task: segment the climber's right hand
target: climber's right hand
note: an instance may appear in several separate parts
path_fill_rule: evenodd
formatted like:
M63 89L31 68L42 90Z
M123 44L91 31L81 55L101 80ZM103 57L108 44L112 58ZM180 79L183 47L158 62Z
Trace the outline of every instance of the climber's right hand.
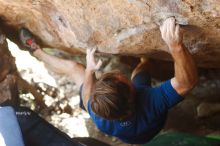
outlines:
M96 49L95 48L93 49L87 49L86 61L87 63L86 70L94 72L100 69L101 65L102 65L102 61L100 60L99 59L97 63L94 56Z
M168 45L169 49L171 52L182 46L182 42L183 36L181 32L180 33L180 28L179 24L176 24L176 21L174 17L169 17L171 18L166 19L160 27L161 35L163 39L166 43Z

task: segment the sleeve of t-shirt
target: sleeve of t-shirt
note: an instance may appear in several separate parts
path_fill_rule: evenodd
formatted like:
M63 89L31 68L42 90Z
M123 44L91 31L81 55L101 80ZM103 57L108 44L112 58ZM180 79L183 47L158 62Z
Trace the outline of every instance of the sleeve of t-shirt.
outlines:
M156 113L158 115L162 114L166 112L171 108L177 104L184 99L183 98L183 97L179 95L176 91L172 86L171 84L171 80L168 80L160 85L160 86L152 88L146 88L144 91L144 95L142 98L142 102L144 105L142 106L146 107L146 110Z

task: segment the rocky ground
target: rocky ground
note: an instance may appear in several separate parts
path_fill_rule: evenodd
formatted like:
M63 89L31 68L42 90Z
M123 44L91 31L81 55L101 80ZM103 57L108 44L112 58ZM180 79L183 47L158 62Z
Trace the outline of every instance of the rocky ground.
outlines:
M115 138L105 135L98 130L89 118L88 114L79 108L78 104L79 102L79 98L78 91L73 83L67 76L59 75L47 71L47 70L42 63L31 57L29 53L23 51L19 51L15 45L10 43L8 48L12 48L12 53L16 58L16 63L19 71L22 77L37 88L43 94L46 107L40 108L36 104L33 96L29 93L25 93L21 91L20 95L22 104L29 107L37 112L48 121L58 128L66 133L71 137L93 137L115 146L123 146L127 145ZM220 135L220 90L220 70L200 70L200 79L197 87L188 95L187 95L185 100L170 111L164 131L177 131L197 134L200 135ZM132 69L125 66L118 66L113 62L117 62L117 57L109 63L109 59L105 59L106 62L104 70L120 68L124 71ZM74 58L78 60L84 62L82 57ZM72 58L61 54L61 56L70 59ZM50 54L55 52L46 51ZM154 83L159 83L158 81L154 80ZM58 53L54 55L60 56Z

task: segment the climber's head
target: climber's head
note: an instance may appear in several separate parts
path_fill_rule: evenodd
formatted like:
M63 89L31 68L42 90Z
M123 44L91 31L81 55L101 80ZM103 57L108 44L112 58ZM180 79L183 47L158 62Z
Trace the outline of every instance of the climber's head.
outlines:
M97 81L93 90L92 95L90 100L91 104L91 109L98 115L106 119L111 120L125 120L134 113L136 105L136 100L134 96L134 88L130 80L127 79L124 75L119 72L110 72L112 73L107 73L103 74L99 80Z

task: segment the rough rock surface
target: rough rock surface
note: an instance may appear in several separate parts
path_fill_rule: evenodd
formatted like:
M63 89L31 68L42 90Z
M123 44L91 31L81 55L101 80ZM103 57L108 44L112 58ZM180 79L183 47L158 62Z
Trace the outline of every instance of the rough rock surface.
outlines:
M17 69L15 65L15 61L13 57L11 55L8 49L8 48L5 35L3 34L1 30L0 31L0 70L0 105L4 103L4 105L10 104L15 105L19 103L18 99L17 80Z
M42 45L61 49L73 53L84 52L86 48L97 47L100 52L106 53L138 56L136 55L147 54L159 59L167 60L171 59L167 53L167 47L163 42L160 36L158 25L166 18L174 15L178 22L183 25L182 27L185 32L185 44L191 50L200 67L211 68L220 68L220 0L131 0L15 0L0 0L0 9L1 27L4 27L9 38L17 40L15 35L20 27L25 27L31 30L38 38Z

